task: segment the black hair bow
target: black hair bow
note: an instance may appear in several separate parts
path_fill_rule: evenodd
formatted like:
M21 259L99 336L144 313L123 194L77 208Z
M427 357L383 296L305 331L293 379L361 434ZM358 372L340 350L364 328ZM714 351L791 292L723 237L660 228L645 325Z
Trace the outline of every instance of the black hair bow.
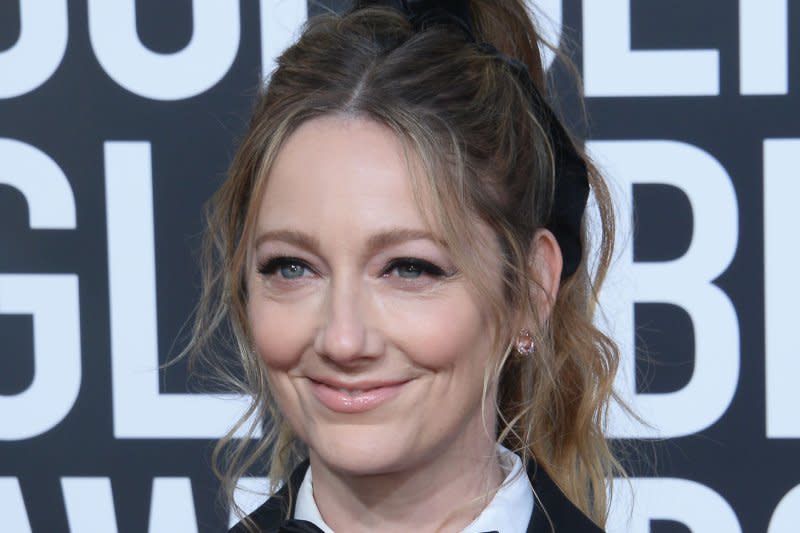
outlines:
M393 8L405 14L415 31L419 32L434 26L447 26L461 29L468 40L474 42L475 40L468 3L461 0L355 0L352 10L373 6L380 6Z

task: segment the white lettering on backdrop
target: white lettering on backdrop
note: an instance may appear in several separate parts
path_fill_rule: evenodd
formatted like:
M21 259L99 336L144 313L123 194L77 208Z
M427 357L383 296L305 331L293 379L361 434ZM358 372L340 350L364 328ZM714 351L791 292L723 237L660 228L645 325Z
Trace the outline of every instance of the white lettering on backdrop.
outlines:
M151 154L149 142L121 142L106 142L104 146L107 222L112 374L112 392L114 435L118 438L215 438L221 436L245 410L247 400L237 395L165 394L159 393L157 320Z
M795 533L800 522L800 484L788 492L781 500L776 507L771 518L767 533Z
M673 478L629 478L631 479L614 479L613 490L615 501L606 528L609 533L651 533L650 520L665 520L674 521L684 525L691 533L710 533L714 532L741 533L742 529L735 513L727 501L715 491L705 485L689 480Z
M20 24L20 35L15 44L9 49L0 51L0 99L21 96L34 90L46 82L54 73L63 59L67 44L68 32L67 0L56 0L48 2L44 5L40 2L28 0L19 0Z
M197 526L191 482L190 478L180 477L158 477L153 480L148 533L172 533L176 532L197 533Z
M160 100L180 100L201 94L221 80L231 67L238 51L240 38L239 0L192 0L193 26L192 36L187 46L179 52L168 54L156 53L146 48L139 39L136 27L135 0L88 0L89 30L91 44L98 61L109 76L122 87L140 96Z
M549 44L557 48L560 44L563 26L562 21L563 15L562 4L561 0L526 0L527 7L534 16L540 32L540 36ZM540 44L539 47L542 57L543 65L545 69L549 68L555 59L555 54L551 49L544 45Z
M269 491L269 479L262 477L253 477L243 476L237 480L233 496L234 502L243 513L248 514L258 508L267 498ZM230 509L228 526L233 527L240 519L234 509Z
M61 482L69 529L78 533L100 531L111 533L118 531L111 480L107 477L63 477ZM155 477L152 486L148 533L158 533L177 532L194 533L198 531L191 484L189 478L167 477Z
M112 533L118 531L113 498L111 480L107 477L83 477L65 477L61 479L61 484L69 529L78 533L96 531L102 531Z
M800 293L796 281L797 266L800 261L797 233L792 214L797 211L797 200L800 196L800 173L797 169L798 154L800 154L800 139L769 139L764 141L764 277L766 393L766 435L771 438L800 438L800 419L797 408L800 403L800 389L796 380L800 374L800 339L797 334L797 303L800 299Z
M81 379L81 359L78 280L75 274L0 274L0 314L32 315L34 375L31 383L24 391L11 395L0 395L0 440L17 440L30 438L46 432L60 423L72 408L78 396ZM55 229L70 230L76 227L75 201L71 187L64 173L50 157L28 144L10 139L0 139L0 184L9 185L22 193L28 207L30 228L35 229Z
M709 427L727 410L736 390L739 374L739 330L736 312L729 297L712 282L729 266L736 250L738 239L738 209L735 191L727 172L711 155L693 145L672 141L595 141L588 144L590 151L607 171L607 175L619 186L617 193L619 244L624 243L601 294L601 307L608 319L611 337L620 342L621 362L615 386L623 399L653 427L637 424L614 406L611 418L610 436L620 438L672 438L691 434ZM695 340L694 371L690 380L681 390L667 393L635 393L635 329L633 311L635 302L668 303L682 307L692 319ZM632 223L632 186L636 183L666 184L679 188L689 199L693 214L694 226L690 246L682 257L662 262L634 262L631 239Z
M31 533L31 528L23 497L18 479L14 477L0 477L0 502L2 502L3 520L3 527L16 533Z
M0 138L0 184L6 184L18 190L25 197L29 214L29 224L31 229L61 229L68 230L76 228L76 212L74 195L67 177L55 161L42 151L26 143L17 140Z
M307 2L303 1L267 0L260 0L261 45L262 75L266 78L276 67L276 58L297 38L300 27L307 20Z
M744 95L788 94L789 47L788 40L788 0L739 0L740 51L740 92Z
M583 37L585 92L589 97L641 96L719 95L719 50L631 50L631 13L630 0L583 1Z
M193 97L207 90L223 78L235 59L240 40L239 4L234 0L193 0L192 9L194 30L190 41L183 50L170 54L161 54L148 50L140 41L136 31L135 0L88 0L89 35L98 62L110 77L122 87L142 97L159 100L175 100ZM587 96L666 96L719 94L719 50L632 50L630 42L630 0L608 0L604 2L584 2L584 71ZM33 0L20 0L20 37L13 47L0 53L0 73L14 73L0 76L0 99L21 96L37 88L50 78L62 61L66 49L68 34L67 2L56 1L46 10L37 10ZM788 2L784 0L739 0L740 50L740 94L788 94ZM297 0L260 0L262 70L266 75L275 67L275 58L292 40L307 16L307 3ZM538 15L543 34L551 43L558 43L561 35L562 6L560 0L526 0ZM553 53L543 48L544 64L549 67L553 60Z
M49 431L63 420L71 410L78 396L81 382L81 356L79 310L78 277L73 274L1 274L0 279L0 314L33 315L33 379L28 388L17 394L0 396L0 440L19 440L31 438Z

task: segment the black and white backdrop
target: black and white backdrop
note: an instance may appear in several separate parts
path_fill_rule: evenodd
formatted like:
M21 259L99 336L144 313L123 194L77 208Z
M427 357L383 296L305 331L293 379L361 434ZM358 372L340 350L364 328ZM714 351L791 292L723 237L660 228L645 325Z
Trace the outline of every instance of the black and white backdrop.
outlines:
M340 10L346 1L259 0L0 0L0 530L11 532L205 532L225 530L229 517L216 498L217 487L209 466L211 444L242 411L241 398L195 392L181 363L160 374L156 368L181 350L181 331L199 292L198 255L202 205L222 179L260 79L306 18L329 6ZM611 177L620 208L620 251L603 297L603 324L622 343L624 358L618 389L651 425L646 427L615 413L609 435L644 451L630 462L631 480L616 484L620 497L609 530L637 532L797 532L800 525L800 356L797 270L800 256L795 225L800 186L800 4L792 0L548 0L536 2L552 39L572 42L584 80L590 120L585 130L591 152ZM242 483L260 491L259 479Z

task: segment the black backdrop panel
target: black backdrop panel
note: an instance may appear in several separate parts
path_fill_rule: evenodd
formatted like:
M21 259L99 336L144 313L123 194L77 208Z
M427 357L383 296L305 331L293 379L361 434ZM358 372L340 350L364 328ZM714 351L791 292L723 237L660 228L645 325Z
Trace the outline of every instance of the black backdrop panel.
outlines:
M195 392L182 362L159 374L156 368L179 352L199 286L197 262L204 203L222 181L262 72L306 17L347 2L199 0L55 0L46 7L32 0L0 1L0 510L3 532L114 531L222 531L228 523L209 464L212 443L242 410L240 399ZM603 299L608 327L623 346L624 371L618 388L653 427L639 426L616 415L608 434L639 451L626 459L632 478L614 484L620 496L609 530L792 533L800 522L800 387L800 348L795 337L797 240L791 224L800 189L799 8L788 0L682 0L673 2L548 0L538 3L577 47L575 59L584 74L590 123L578 119L573 90L558 71L555 79L568 119L588 136L591 153L607 171L619 201L621 250ZM624 503L632 489L636 501L631 514Z

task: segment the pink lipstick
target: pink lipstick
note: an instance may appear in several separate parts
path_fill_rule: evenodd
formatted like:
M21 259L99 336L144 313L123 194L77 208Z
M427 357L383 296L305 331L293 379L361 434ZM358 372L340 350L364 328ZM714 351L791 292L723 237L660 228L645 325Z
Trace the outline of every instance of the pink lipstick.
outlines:
M311 380L312 389L317 400L330 410L341 413L360 413L374 409L398 395L402 388L407 382L401 382L341 384Z

